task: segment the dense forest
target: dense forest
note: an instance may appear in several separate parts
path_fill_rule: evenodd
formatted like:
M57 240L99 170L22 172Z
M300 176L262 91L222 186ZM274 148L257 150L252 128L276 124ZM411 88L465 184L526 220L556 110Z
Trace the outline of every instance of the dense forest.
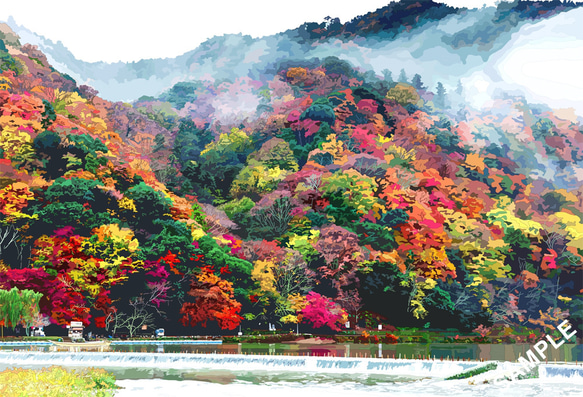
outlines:
M99 334L139 333L143 325L164 327L176 333L193 334L207 330L266 329L268 323L295 330L297 323L329 333L360 324L471 330L499 324L545 330L566 317L580 327L583 316L583 130L580 123L517 96L501 96L480 112L464 104L462 84L449 92L441 83L428 88L419 74L386 70L382 76L354 69L349 62L333 57L289 61L271 78L180 82L157 97L143 97L133 103L112 102L100 97L98 91L56 71L38 49L3 31L0 47L0 289L40 292L40 312L37 317L3 322L5 326L56 324L64 328L71 320L81 321ZM325 35L383 28L377 24L351 23L338 27L331 21L325 31L314 25L310 31ZM238 113L223 105L231 100Z

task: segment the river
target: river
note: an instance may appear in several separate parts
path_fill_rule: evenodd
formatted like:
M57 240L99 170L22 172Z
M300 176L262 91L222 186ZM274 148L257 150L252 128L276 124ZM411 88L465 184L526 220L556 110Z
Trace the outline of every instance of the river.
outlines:
M110 352L84 352L48 351L42 346L0 351L0 370L11 367L36 368L57 365L75 368L91 366L104 368L115 373L120 388L115 397L202 396L220 397L257 396L283 397L288 396L309 397L356 396L360 397L395 396L581 396L583 388L583 366L580 362L539 364L539 378L514 381L503 380L495 381L517 365L508 361L495 361L500 368L468 380L444 380L449 376L485 365L481 360L470 360L460 356L446 358L448 353L467 351L480 355L480 345L462 347L450 346L445 358L434 358L432 353L441 350L406 350L422 348L418 346L391 346L385 351L383 346L372 346L321 346L301 347L226 345L218 346L154 345L112 346ZM508 353L503 344L500 351ZM412 360L410 355L422 357ZM489 345L491 354L494 345Z

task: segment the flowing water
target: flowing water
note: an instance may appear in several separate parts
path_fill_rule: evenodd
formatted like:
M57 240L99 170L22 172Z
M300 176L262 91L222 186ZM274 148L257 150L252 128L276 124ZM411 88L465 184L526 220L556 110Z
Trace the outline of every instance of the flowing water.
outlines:
M467 380L444 380L449 376L485 365L479 361L457 361L463 352L479 357L482 352L474 349L481 346L451 346L443 353L457 353L455 361L432 357L431 353L440 351L441 346L424 350L419 346L392 346L386 350L376 345L344 346L327 345L322 346L236 345L126 345L112 346L110 352L82 352L52 351L46 346L13 347L9 350L0 350L0 370L10 367L38 368L57 364L74 368L91 366L104 368L115 373L121 388L116 397L200 395L216 397L259 396L276 396L327 397L358 396L370 397L385 396L583 396L583 367L581 363L555 364L540 364L538 379L492 382L493 378L518 366L514 363L500 362L498 370L483 374L474 385ZM425 360L410 359L410 354L425 356ZM398 358L399 352L402 356L409 354L408 358Z
M388 344L340 344L318 345L285 344L281 343L273 344L242 343L238 344L202 344L154 341L147 343L140 343L118 342L110 346L108 351L115 352L167 353L236 354L271 355L316 356L351 357L401 358L425 358L486 361L492 360L503 361L516 361L520 356L524 357L533 344L491 344L445 343L419 344L410 343ZM569 344L564 344L558 349L550 349L546 351L548 362L583 362L583 345ZM0 345L0 351L28 350L49 352L55 348L46 342L42 344ZM58 350L67 351L65 347Z
M125 388L118 393L116 397L138 397L155 396L174 397L182 395L224 397L324 397L385 397L389 396L406 397L412 396L487 397L563 396L581 397L583 384L569 381L550 381L538 379L526 380L513 383L506 383L471 385L466 381L445 381L437 379L426 379L415 381L378 383L373 385L364 383L359 380L342 381L337 379L324 382L310 380L305 377L302 381L273 379L257 383L238 379L226 384L209 381L135 380L122 380L117 383Z

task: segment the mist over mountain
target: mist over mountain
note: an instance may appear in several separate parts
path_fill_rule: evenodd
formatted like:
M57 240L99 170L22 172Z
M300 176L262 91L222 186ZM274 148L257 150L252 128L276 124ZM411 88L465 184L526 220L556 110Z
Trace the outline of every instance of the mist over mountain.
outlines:
M351 324L376 329L379 324L419 328L458 329L501 341L526 343L566 318L580 330L583 323L583 144L578 73L581 9L570 3L514 2L483 10L460 10L427 1L395 3L342 25L333 18L260 39L239 35L218 36L179 58L113 64L77 62L61 45L42 41L21 29L18 34L0 23L0 295L16 290L42 295L35 321L60 327L79 320L96 332L138 334L144 325L180 335L233 331L240 327L262 330L268 322L288 331L307 326L335 333ZM30 326L25 319L10 315L2 324ZM208 322L216 323L215 330L201 330ZM131 104L107 98L135 98Z
M278 34L255 39L245 35L226 35L211 38L195 49L175 58L149 59L127 63L89 63L78 60L60 43L55 43L12 21L7 21L24 43L36 44L56 69L69 75L81 84L92 85L107 99L129 101L145 95L156 96L181 81L232 81L244 77L263 82L271 79L281 68L292 65L316 65L324 58L334 56L347 61L354 67L380 75L390 72L395 80L401 70L406 70L409 78L416 74L422 75L426 85L432 89L440 81L448 91L453 91L460 81L466 87L465 96L472 105L479 107L503 90L526 95L528 99L541 101L553 107L574 107L580 115L583 111L578 100L583 87L566 97L554 98L545 93L543 88L531 86L528 81L516 82L516 73L506 73L513 67L508 60L513 60L518 44L525 46L532 40L544 37L547 43L570 36L573 49L583 46L583 34L574 21L583 20L583 12L576 3L550 2L504 2L495 7L476 9L454 8L428 0L393 3L343 24L334 18L319 22L306 23L295 29ZM529 48L537 56L543 56L549 49L544 47ZM559 62L565 53L554 53L554 58ZM549 70L561 68L547 64Z

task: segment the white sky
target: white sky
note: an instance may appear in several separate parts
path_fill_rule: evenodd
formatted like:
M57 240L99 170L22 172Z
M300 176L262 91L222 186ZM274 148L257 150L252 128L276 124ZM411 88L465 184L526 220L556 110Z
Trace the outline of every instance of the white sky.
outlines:
M56 42L60 41L79 59L87 61L136 61L140 59L177 56L194 49L202 42L211 37L227 33L242 33L257 37L268 35L295 28L305 22L322 22L326 16L337 17L343 22L386 5L391 0L183 0L2 0L0 7L0 21L7 21L11 15L17 24ZM457 7L481 7L485 4L493 5L495 0L438 0Z

